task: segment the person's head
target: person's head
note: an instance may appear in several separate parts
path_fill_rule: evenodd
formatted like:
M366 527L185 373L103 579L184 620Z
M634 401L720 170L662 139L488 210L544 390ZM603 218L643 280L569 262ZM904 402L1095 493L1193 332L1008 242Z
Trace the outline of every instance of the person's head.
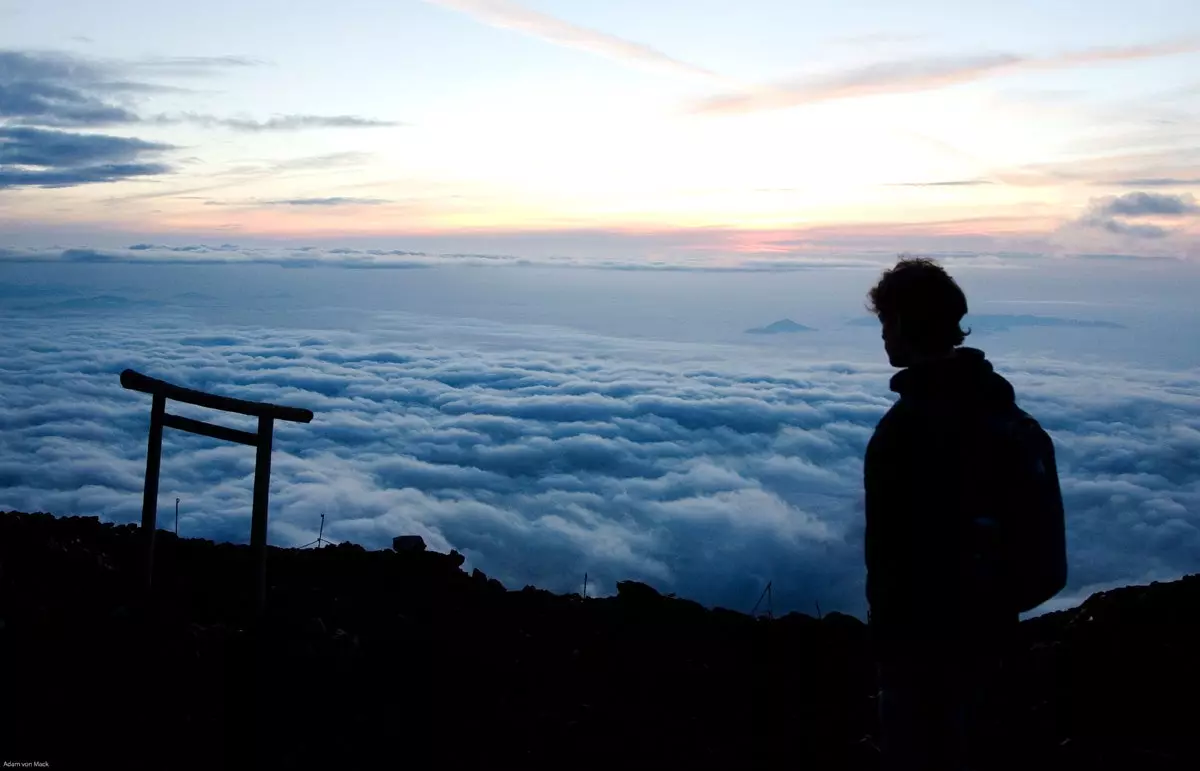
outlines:
M930 259L902 256L896 265L883 273L879 281L869 292L869 308L879 319L882 325L882 335L890 363L897 367L907 367L922 360L948 355L957 346L961 345L968 333L960 329L960 322L968 310L965 294L940 265Z

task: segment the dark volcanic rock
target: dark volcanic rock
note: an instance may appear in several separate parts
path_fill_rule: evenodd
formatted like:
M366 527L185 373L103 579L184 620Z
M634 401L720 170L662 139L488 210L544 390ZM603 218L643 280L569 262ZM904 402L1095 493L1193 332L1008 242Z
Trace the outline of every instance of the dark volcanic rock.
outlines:
M678 599L638 582L620 582L616 597L589 599L535 589L508 592L495 578L462 572L463 555L420 551L367 551L353 544L310 550L268 549L268 611L257 623L245 613L251 570L247 547L185 539L159 531L154 594L138 594L140 543L138 528L42 514L0 514L0 656L5 708L0 745L4 759L49 760L54 768L366 768L410 766L553 768L874 768L875 687L866 627L839 612L817 619L793 612L772 621ZM1098 594L1076 609L1024 622L1008 675L1022 768L1185 768L1193 758L1200 577Z
M407 551L425 551L427 547L422 537L418 535L404 535L393 538L393 550L398 552Z

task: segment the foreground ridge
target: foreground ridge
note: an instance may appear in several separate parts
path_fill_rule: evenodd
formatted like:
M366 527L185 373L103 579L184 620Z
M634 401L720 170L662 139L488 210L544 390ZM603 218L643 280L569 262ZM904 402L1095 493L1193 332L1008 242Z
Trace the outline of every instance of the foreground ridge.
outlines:
M477 764L548 768L617 766L875 768L875 682L865 625L837 612L818 619L796 613L769 620L663 595L643 583L621 582L616 597L589 599L527 587L513 592L479 571L463 572L464 556L413 549L370 551L349 543L311 551L271 548L267 615L253 625L242 580L251 567L249 547L159 534L153 596L140 593L138 529L92 518L0 513L0 640L7 715L1 760L52 761L54 768L353 768ZM1023 622L1010 677L1022 755L1031 767L1186 768L1197 714L1191 698L1200 680L1194 652L1200 639L1200 575L1177 581L1095 594L1080 607Z

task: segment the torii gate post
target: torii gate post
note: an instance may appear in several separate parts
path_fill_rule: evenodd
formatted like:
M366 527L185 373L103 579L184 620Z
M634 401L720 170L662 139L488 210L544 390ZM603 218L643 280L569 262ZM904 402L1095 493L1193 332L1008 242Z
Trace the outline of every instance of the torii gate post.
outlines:
M253 596L256 613L265 607L266 589L265 569L269 489L274 420L310 423L314 414L309 410L230 398L184 388L126 369L120 376L122 386L127 389L149 394L153 396L147 451L147 461L141 526L145 543L144 585L148 593L152 585L159 477L163 428L167 427L256 447L256 456L251 531L251 549L254 577ZM178 416L165 412L168 399L218 410L258 417L257 433L251 433Z

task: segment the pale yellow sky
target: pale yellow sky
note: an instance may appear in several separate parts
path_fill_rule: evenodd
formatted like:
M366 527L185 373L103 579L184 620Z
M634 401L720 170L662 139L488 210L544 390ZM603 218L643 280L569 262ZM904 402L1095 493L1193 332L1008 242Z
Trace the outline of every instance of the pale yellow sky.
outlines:
M1106 200L1138 192L1186 201L1200 183L1200 44L1200 13L1180 2L1175 24L1155 23L1104 3L1093 30L1031 30L1025 23L1053 5L1025 3L949 23L934 3L914 5L906 34L872 2L859 3L866 15L831 10L795 33L793 47L772 26L791 11L766 0L747 4L740 14L697 11L685 31L671 3L614 4L607 15L575 3L462 0L399 3L392 9L353 0L334 18L307 1L291 6L286 36L266 10L246 10L236 28L224 29L176 4L172 16L130 0L114 5L111 19L91 18L84 43L38 3L18 2L0 36L0 81L39 100L56 87L74 95L37 111L0 106L0 225L17 232L220 233L286 238L547 231L693 232L699 229L768 234L857 227L866 236L915 231L956 249L956 237L1023 239L1039 248L1192 254L1197 223L1190 206L1103 215ZM218 2L209 13L218 19L233 8ZM120 20L146 27L136 39ZM737 244L764 243L767 236L736 239Z

